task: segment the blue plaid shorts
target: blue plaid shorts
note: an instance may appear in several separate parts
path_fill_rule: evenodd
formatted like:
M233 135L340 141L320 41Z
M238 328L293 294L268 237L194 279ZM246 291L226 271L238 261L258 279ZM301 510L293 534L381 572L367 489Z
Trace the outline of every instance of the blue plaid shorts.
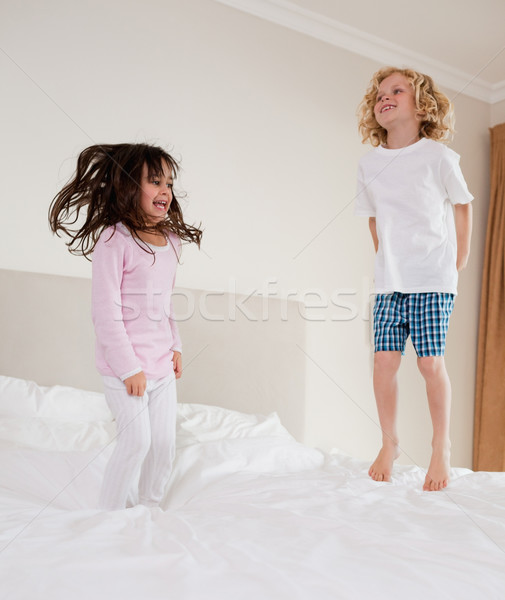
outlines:
M374 320L374 340L375 352L382 351L401 351L404 355L406 342L410 333L414 348L419 357L444 355L446 339L450 316L454 305L454 294L446 293L403 293L395 292L391 294L377 294L373 312Z

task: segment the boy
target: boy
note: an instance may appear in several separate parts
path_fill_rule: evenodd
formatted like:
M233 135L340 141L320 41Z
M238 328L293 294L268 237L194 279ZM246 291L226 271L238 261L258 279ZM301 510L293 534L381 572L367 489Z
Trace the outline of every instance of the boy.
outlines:
M472 220L471 197L459 166L459 156L440 142L452 132L452 107L447 97L436 88L430 77L411 70L386 67L375 74L359 109L359 127L364 141L377 147L360 160L355 214L369 217L369 225L376 252L375 271L376 302L374 308L374 390L382 432L382 447L368 474L376 481L390 481L394 461L400 454L396 423L398 393L397 374L409 333L416 351L418 368L425 380L429 407L433 425L432 456L423 487L425 491L436 491L447 487L450 471L450 444L449 431L451 388L444 361L445 339L457 289L458 272L466 266L469 257Z

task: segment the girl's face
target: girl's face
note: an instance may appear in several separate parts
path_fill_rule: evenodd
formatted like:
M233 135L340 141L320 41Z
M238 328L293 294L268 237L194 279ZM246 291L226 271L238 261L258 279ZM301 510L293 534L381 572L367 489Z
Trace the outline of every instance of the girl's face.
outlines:
M378 124L387 130L396 125L417 122L419 121L418 113L415 102L415 95L411 84L407 78L400 73L394 73L387 77L380 83L374 108L374 114Z
M173 177L171 171L165 162L163 165L163 173L149 176L148 166L144 163L141 179L141 185L140 206L145 215L147 224L155 224L165 218L172 200Z

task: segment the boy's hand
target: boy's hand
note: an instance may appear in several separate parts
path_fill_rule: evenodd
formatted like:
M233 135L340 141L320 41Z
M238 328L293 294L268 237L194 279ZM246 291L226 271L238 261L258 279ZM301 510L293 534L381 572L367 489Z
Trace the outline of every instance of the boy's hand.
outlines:
M142 371L123 380L129 395L142 397L144 395L146 387L146 379L145 375L143 371Z
M172 357L174 371L176 379L180 378L182 374L182 356L180 352L174 350L173 355L173 359Z
M469 254L465 254L467 255L461 256L458 255L456 264L458 272L466 268L468 262Z

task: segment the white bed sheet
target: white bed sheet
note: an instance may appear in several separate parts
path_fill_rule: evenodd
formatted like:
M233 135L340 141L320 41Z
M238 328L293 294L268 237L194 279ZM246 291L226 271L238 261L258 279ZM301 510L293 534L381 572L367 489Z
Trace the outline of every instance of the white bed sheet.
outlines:
M374 483L366 474L368 464L339 453L328 455L297 443L282 426L275 414L265 417L194 404L179 405L177 459L161 509L136 506L123 511L101 512L95 508L104 467L113 447L114 426L102 395L60 387L46 389L22 380L0 377L0 586L0 598L12 600L106 599L246 600L407 599L502 600L505 596L505 473L478 473L455 468L447 491L436 493L421 492L424 473L417 467L398 466L393 484Z

